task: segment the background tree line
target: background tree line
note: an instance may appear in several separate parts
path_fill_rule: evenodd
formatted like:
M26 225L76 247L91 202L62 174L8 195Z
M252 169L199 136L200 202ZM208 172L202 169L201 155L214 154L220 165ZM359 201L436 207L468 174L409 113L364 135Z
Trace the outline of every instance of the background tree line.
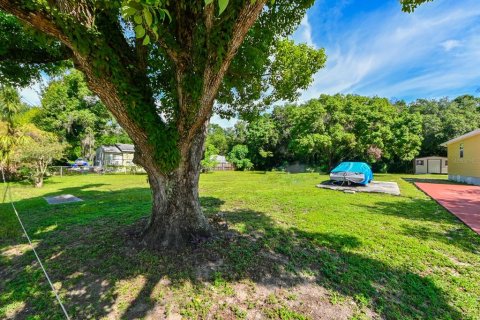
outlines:
M392 102L384 98L336 94L338 95L324 95L301 104L288 104L274 107L272 111L261 115L250 121L238 121L233 128L224 129L217 125L210 125L206 145L213 145L219 154L224 155L241 170L254 168L259 170L282 169L288 164L299 162L321 171L327 171L340 162L345 160L364 161L372 165L373 169L378 172L410 172L412 168L412 161L416 156L446 155L446 149L440 146L441 143L480 127L480 99L472 96L466 95L452 99L419 99L408 104L403 101Z
M446 155L446 149L440 146L442 142L480 127L480 99L469 95L461 96L454 99L419 99L408 104L402 101L392 102L384 98L337 94L333 95L324 95L300 104L287 104L274 107L271 111L255 116L250 115L230 128L223 128L216 124L209 125L203 164L204 169L215 166L215 161L210 160L213 155L224 155L240 170L256 169L261 170L284 169L288 164L301 163L319 171L327 171L343 160L366 161L378 172L409 172L412 168L411 162L416 156ZM100 145L131 142L126 134L95 95L88 89L83 76L79 71L69 70L54 77L42 91L40 106L29 106L21 101L18 90L10 86L2 86L0 92L0 157L9 178L28 178L38 185L42 183L38 177L42 176L48 164L65 164L79 157L92 161L96 150Z
M8 179L30 179L36 186L40 187L48 165L52 164L65 165L80 157L92 162L97 147L104 144L127 143L132 142L123 130L96 96L88 89L82 73L72 69L50 79L48 85L42 89L40 106L30 106L21 101L18 89L12 86L6 85L0 87L0 164L5 170Z

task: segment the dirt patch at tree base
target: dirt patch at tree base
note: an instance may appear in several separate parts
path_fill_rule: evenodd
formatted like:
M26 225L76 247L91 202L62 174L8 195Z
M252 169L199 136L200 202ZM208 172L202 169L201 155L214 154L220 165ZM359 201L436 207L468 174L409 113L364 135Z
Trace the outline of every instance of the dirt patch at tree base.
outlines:
M164 252L160 253L170 262L176 259L173 268L181 273L182 266L190 266L188 276L181 279L175 277L179 274L164 275L158 278L146 275L141 275L117 282L112 293L116 298L106 318L111 319L125 318L166 319L320 319L349 319L356 315L362 314L370 318L379 318L372 310L355 302L351 297L342 295L334 290L330 290L316 283L316 277L286 270L289 260L286 256L264 248L257 251L258 263L240 274L231 269L236 267L224 255L220 247L237 246L254 246L262 241L262 235L258 233L243 235L227 229L224 222L212 221L215 231L211 239L202 244L188 248L183 252ZM140 222L128 228L126 242L131 243L135 242L137 254L148 251L138 239L139 232L143 224Z

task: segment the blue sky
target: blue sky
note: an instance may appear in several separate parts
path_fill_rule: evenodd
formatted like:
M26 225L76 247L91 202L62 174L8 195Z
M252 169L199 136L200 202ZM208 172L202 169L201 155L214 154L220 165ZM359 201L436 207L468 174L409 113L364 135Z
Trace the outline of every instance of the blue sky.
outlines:
M322 93L353 93L370 96L374 95L402 99L409 101L419 98L438 98L448 96L453 97L463 94L475 94L480 85L480 0L435 0L420 7L412 14L402 13L398 0L318 0L308 12L301 25L293 37L298 42L305 42L313 46L325 48L328 57L327 66L316 75L314 84L302 94L302 100L316 97Z
M301 101L317 97L321 94L352 93L363 95L402 99L410 101L420 98L431 98L454 97L464 94L478 95L480 86L480 0L437 0L422 5L412 14L403 13L398 0L317 0L314 6L310 9L292 38L297 42L303 42L318 48L324 47L328 56L326 67L318 72L311 87L302 93ZM227 121L215 116L211 121L226 127L233 125L235 121Z
M375 95L390 98L404 99L410 101L420 98L428 98L455 97L462 94L477 94L480 87L480 0L437 0L424 4L411 14L403 13L398 0L317 0L314 6L310 9L292 38L297 42L304 42L319 48L324 47L328 56L327 66L316 74L314 82L310 88L302 93L301 102L316 97L323 93L353 93L371 96ZM25 99L34 104L38 103L38 85L23 91ZM226 121L214 115L212 122L230 127L236 120Z

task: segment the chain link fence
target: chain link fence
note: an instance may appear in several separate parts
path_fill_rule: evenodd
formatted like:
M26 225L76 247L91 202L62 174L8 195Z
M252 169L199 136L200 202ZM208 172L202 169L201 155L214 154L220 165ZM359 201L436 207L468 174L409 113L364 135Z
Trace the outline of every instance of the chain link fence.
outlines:
M141 167L137 166L105 166L101 167L87 166L79 166L75 167L71 166L49 166L49 173L54 176L71 176L76 175L97 174L101 175L106 174L146 174L145 170Z

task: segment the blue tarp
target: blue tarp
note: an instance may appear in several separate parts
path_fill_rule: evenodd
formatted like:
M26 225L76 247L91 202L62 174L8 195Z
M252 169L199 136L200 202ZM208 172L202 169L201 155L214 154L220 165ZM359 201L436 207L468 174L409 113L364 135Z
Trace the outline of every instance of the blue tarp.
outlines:
M373 173L369 165L363 162L342 162L336 167L331 171L331 173L342 172L362 173L365 177L364 181L360 182L360 184L366 185L373 180Z

